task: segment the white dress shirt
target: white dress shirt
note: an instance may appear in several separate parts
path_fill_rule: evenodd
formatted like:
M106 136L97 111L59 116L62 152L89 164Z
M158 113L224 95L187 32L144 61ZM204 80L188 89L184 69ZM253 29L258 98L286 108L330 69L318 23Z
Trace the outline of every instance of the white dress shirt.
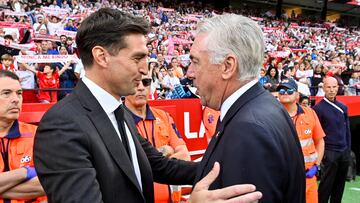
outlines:
M123 105L121 101L120 99L120 101L115 98L109 93L92 81L85 76L81 79L84 83L89 89L96 99L98 101L110 120L120 140L121 140L121 137L119 132L117 120L116 120L114 112L120 105ZM132 139L131 133L126 123L127 122L124 122L125 126L126 135L128 139L131 152L131 156L136 176L141 189L142 189L141 175L137 158L136 150L133 138Z
M221 122L230 108L241 95L242 95L258 82L258 79L254 79L243 86L237 90L226 99L221 106L220 111L220 120Z

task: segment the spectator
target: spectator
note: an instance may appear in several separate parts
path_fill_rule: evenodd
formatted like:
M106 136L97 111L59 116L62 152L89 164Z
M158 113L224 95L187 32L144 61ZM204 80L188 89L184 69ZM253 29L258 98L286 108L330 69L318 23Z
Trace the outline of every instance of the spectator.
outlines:
M63 0L61 7L61 8L69 10L71 10L70 5L69 5L67 0Z
M65 22L66 18L63 18L60 22L60 18L58 16L52 15L54 16L50 16L50 20L47 21L47 27L50 35L55 35L57 30L64 30L64 25L63 23Z
M36 75L38 79L39 88L42 89L54 89L59 88L59 77L64 73L66 69L68 69L72 61L68 61L61 69L61 70L57 71L57 66L54 64L45 64L43 68L43 72L37 70L33 67L26 64L24 64L27 70L29 70L36 74ZM40 90L39 93L38 98L41 103L46 103L57 102L57 91L55 90Z
M275 92L278 84L279 84L279 73L277 68L270 66L268 70L267 71L266 75L268 78L268 84L266 85L267 89L271 92Z
M163 78L162 84L162 88L167 90L165 97L167 98L171 98L171 93L174 89L176 85L180 85L180 81L179 78L174 75L174 69L169 66L169 68L167 70L167 76L166 74Z
M150 58L149 63L148 61L148 66L149 72L151 76L152 81L150 89L150 97L153 99L157 99L153 97L155 96L153 95L157 94L157 89L158 91L161 87L161 82L159 80L159 76L158 78L159 72L159 65L158 61L154 58Z
M42 40L44 41L41 41L39 49L39 55L48 55L49 53L49 44L46 40Z
M74 72L78 80L82 78L84 75L85 77L85 70L81 60L79 60L75 65L75 67Z
M298 80L305 79L305 81L307 77L305 69L305 63L303 62L304 63L300 63L299 68L296 72L296 80Z
M0 70L5 70L15 73L16 70L13 63L13 56L12 56L8 54L5 54L1 56L1 59Z
M33 148L34 138L36 130L36 126L24 123L18 120L21 111L22 103L22 89L20 85L19 79L14 73L0 69L0 133L2 149L1 151L2 157L0 162L1 166L0 180L1 184L0 190L1 196L0 200L3 202L17 202L38 201L46 201L45 193L39 181L34 167L33 156Z
M7 47L9 46L0 45L0 57L5 54L10 54L8 55L14 56L19 55L20 51L21 50L17 48ZM14 42L14 37L12 35L8 35L8 34L4 36L5 45L6 44L10 44Z
M73 54L74 53L73 40L71 37L67 37L66 42L66 44L67 50L69 54Z
M269 77L266 76L266 72L265 69L262 68L260 71L260 75L259 82L263 87L267 89L268 87L269 89L270 85L268 82L269 82Z
M60 7L58 5L56 0L53 0L51 5L49 5L49 8L60 9Z
M179 64L177 57L173 57L171 60L171 62L169 66L168 65L168 69L172 69L173 70L173 74L180 79L184 77L184 73L183 70Z
M125 102L126 107L131 111L137 128L141 136L146 139L166 157L175 158L190 161L190 156L184 141L182 139L172 117L165 111L149 106L147 103L150 93L150 89L152 78L145 76L136 88L136 93L133 95L127 96ZM166 203L171 201L180 201L171 198L171 192L169 189L169 185L154 183L154 190L155 202L160 203Z
M285 66L283 69L283 70L280 77L282 79L280 80L288 79L292 79L293 77L293 68L295 67L289 66Z
M313 96L317 95L317 94L319 87L318 87L320 83L322 83L324 76L323 71L322 73L323 65L321 64L319 64L315 67L313 76L310 78L311 88L310 87L311 95Z
M45 17L43 15L39 14L40 15L36 15L36 19L37 21L38 22L34 23L33 28L35 32L35 34L44 34L48 34L48 30L47 25L45 19ZM40 30L46 30L41 33L40 32Z
M353 74L352 72L351 78L349 80L349 91L350 95L359 95L360 89L360 83L359 72L354 72Z
M47 45L48 51L46 52L50 55L58 55L59 53L57 47L57 46L54 42L49 40L48 42L47 40Z
M65 30L72 31L76 32L77 30L77 29L74 25L74 23L72 19L69 19L67 23L65 28L63 29Z
M70 63L71 63L69 67L60 75L59 80L60 84L60 88L65 88L70 89L74 88L78 79L77 78L75 74L74 69L75 62L71 61ZM71 93L71 90L61 90L57 92L58 100L60 100L66 96ZM60 55L68 55L68 52L66 47L65 46L61 46L60 45L59 50ZM59 69L63 69L61 68L67 64L65 63L57 63L57 67L58 65Z
M37 103L38 101L34 90L32 89L36 88L35 75L34 73L26 69L25 64L18 64L18 68L19 68L16 72L16 74L19 78L21 85L22 90L23 88L23 102L26 103Z
M338 81L332 77L328 77L324 79L323 88L325 92L325 97L317 104L313 107L317 114L323 129L326 135L325 140L325 149L324 158L322 162L323 167L321 169L322 173L318 190L319 194L319 203L326 203L330 200L334 203L341 203L347 172L350 162L351 143L350 126L347 107L342 103L336 100L336 96L339 88Z
M302 106L307 107L311 107L311 102L309 97L304 95L300 95L299 104Z

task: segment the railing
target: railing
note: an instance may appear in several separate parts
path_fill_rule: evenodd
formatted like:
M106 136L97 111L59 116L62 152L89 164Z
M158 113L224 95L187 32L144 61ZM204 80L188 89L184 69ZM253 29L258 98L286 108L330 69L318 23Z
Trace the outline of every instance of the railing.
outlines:
M50 98L50 102L53 102L54 100L52 92L53 94L53 92L64 91L71 91L74 89L72 88L35 88L33 89L23 89L23 92L34 92L35 94L35 95L40 91L49 92ZM24 101L26 102L24 103L30 103L28 102ZM26 94L25 95L26 97Z

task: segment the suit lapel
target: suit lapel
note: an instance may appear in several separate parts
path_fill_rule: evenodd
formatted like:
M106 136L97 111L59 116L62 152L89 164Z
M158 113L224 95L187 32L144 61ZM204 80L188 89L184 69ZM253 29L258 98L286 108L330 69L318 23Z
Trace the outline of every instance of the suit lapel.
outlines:
M89 110L88 117L96 128L106 147L118 166L128 177L139 190L141 194L142 193L136 177L132 163L127 155L126 151L123 145L110 120L96 99L82 81L80 81L74 91L75 94L80 97L80 102L82 103L84 108ZM135 147L138 148L139 144ZM141 167L141 165L138 166Z
M140 136L135 126L136 126L133 120L133 118L129 113L126 107L125 110L124 115L125 121L131 133L132 138L133 138L136 150L138 162L140 167L141 176L143 188L143 193L142 193L145 197L146 200L152 199L154 198L153 193L153 180L151 168L149 162L140 142L139 141L139 137L137 136Z
M205 170L204 170L208 164L209 160L211 156L215 150L224 133L225 128L232 119L241 108L243 106L248 102L255 98L257 96L266 91L257 83L253 86L236 100L235 102L230 108L223 119L217 131L211 140L207 149L204 155L200 165L197 170L197 174L194 182L198 182L204 175Z
M209 144L201 161L200 165L197 169L197 171L195 179L195 183L199 181L201 177L203 177L204 170L208 163L209 159L211 156L218 142L220 133L218 130L213 136Z

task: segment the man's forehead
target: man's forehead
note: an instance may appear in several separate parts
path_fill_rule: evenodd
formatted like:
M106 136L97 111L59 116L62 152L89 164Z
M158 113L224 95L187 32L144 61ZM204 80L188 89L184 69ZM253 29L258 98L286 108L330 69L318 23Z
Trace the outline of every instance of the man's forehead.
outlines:
M16 89L21 89L21 86L19 81L11 78L9 77L0 77L0 90L7 89L13 89L18 90Z
M136 51L142 51L147 53L148 51L148 50L146 45L147 41L145 37L146 36L140 35L129 35L124 37L124 41L126 44L126 48Z

